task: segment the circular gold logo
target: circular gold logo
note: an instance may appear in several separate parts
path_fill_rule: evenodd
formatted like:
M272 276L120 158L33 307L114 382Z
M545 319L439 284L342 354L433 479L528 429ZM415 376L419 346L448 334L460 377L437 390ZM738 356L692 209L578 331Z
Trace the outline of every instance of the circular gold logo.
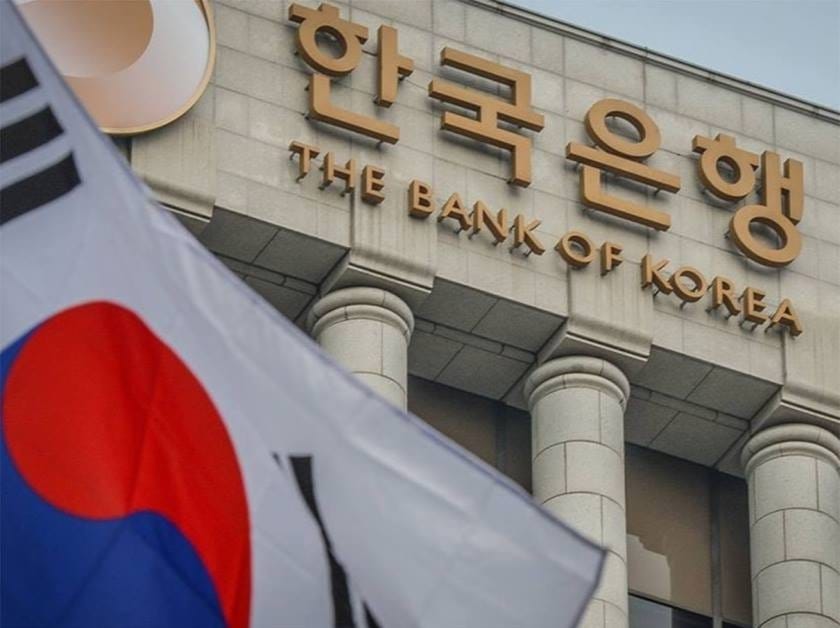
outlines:
M57 68L104 132L121 135L141 133L167 124L186 112L203 93L212 72L215 54L215 33L208 0L16 0L17 6Z

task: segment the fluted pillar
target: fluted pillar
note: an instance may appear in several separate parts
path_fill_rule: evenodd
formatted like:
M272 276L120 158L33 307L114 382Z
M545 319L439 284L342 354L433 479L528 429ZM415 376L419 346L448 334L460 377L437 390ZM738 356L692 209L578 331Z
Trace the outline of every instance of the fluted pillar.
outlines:
M407 354L409 340L413 329L414 319L410 308L402 299L383 289L368 287L349 287L332 292L323 297L313 306L308 319L311 334L327 353L371 388L399 408L405 409L407 397Z
M753 435L743 449L742 458L748 482L749 493L753 619L756 628L837 628L840 624L840 439L837 434L813 425L790 423L762 429Z
M571 356L549 360L537 368L526 381L525 390L532 416L532 441L533 489L535 500L584 535L609 550L600 584L580 624L581 628L627 628L628 622L624 449L623 418L630 387L627 379L617 367L603 359L585 356Z

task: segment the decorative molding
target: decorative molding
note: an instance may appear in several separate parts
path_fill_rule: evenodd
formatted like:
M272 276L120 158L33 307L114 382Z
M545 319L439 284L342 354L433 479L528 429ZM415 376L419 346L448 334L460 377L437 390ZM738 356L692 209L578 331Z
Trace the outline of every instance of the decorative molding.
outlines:
M822 459L840 470L840 437L828 430L814 425L798 423L787 423L766 428L754 433L745 445L741 453L741 462L748 476L755 467L766 461L780 456L803 455Z
M782 387L765 405L752 420L752 430L790 422L813 424L840 434L840 389L837 385L837 375L840 371L840 320L828 313L822 314L803 310L803 320L809 332L796 337L783 337L784 382Z
M577 355L551 359L535 369L528 377L524 385L524 394L531 408L543 397L555 391L570 388L590 387L614 397L624 410L630 395L630 384L623 372L610 362L596 357Z
M840 124L840 111L802 99L719 72L713 71L683 60L614 38L526 9L498 0L462 0L465 2L543 29L624 55L756 98L835 124Z
M307 326L314 337L318 336L322 330L342 320L363 319L375 320L398 328L408 341L414 327L414 317L410 308L401 298L385 290L369 287L354 287L342 289L329 293L316 302L310 311L307 320Z

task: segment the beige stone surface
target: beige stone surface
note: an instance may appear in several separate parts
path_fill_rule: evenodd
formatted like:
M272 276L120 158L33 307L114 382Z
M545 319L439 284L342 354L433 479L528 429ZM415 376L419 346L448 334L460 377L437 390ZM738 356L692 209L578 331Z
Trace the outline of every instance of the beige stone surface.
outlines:
M151 188L157 200L165 204L184 217L194 232L200 232L212 218L217 192L217 162L213 123L204 116L204 111L198 107L166 127L133 138L131 148L131 163L135 170ZM214 92L210 88L202 98L211 104Z
M566 228L581 228L597 242L606 238L623 243L627 259L638 261L643 253L672 257L672 264L693 263L708 277L725 270L741 287L748 282L769 292L771 305L786 295L804 312L840 306L838 199L833 193L838 176L840 126L824 111L813 112L789 99L772 97L714 74L696 72L635 48L608 41L597 41L575 29L525 15L489 1L472 4L451 1L335 3L345 16L373 29L360 66L347 77L333 81L335 102L369 116L396 122L404 135L397 146L377 146L362 136L306 119L308 67L293 53L297 27L286 21L283 3L220 0L216 3L219 46L214 82L217 137L219 197L227 200L230 209L350 248L352 263L380 276L397 276L428 291L435 275L565 317L584 295L624 275L635 290L637 269L625 263L608 279L570 275L554 251L525 259L483 239L453 234L450 225L406 219L404 209L406 180L425 177L433 186L437 204L458 191L468 205L478 200L544 221L538 232L550 248ZM733 207L713 200L700 189L691 141L694 134L711 134L724 130L749 150L773 149L805 163L805 214L799 228L806 237L803 253L789 269L767 271L745 261L724 234ZM681 174L684 184L679 193L652 195L615 179L606 181L607 191L663 209L674 218L670 232L660 233L580 207L577 171L562 157L566 141L581 139L584 112L597 100L612 95L640 104L660 127L664 144L650 159L652 165ZM438 54L448 44L531 73L534 105L547 119L541 133L524 132L533 139L534 182L527 190L508 185L509 154L439 129L442 106L426 96L427 81L436 76L504 96L504 91L490 81L439 66ZM674 297L659 295L652 342L746 374L758 380L780 383L784 369L778 334L747 330L734 320L705 313L702 303L679 309ZM317 187L318 171L298 183L283 164L287 144L295 138L335 152L340 162L351 157L385 167L389 172L386 204L377 209ZM381 23L400 29L401 52L415 58L416 72L400 84L397 102L389 111L373 106L375 29ZM276 190L280 206L299 205L300 210L266 211L227 187L237 185L229 173ZM825 333L822 326L807 324L809 335L821 343ZM631 330L637 322L626 312L622 323Z
M578 531L606 548L608 553L600 584L594 595L585 621L600 628L606 626L627 627L627 589L624 450L614 448L623 442L623 413L630 389L625 376L613 365L594 357L571 356L550 359L530 374L525 385L525 393L532 415L533 494L536 500ZM615 612L605 612L608 607Z
M508 433L491 431L476 418L439 422L485 459L508 460L526 485L532 469L535 495L546 507L613 550L608 574L581 625L626 626L625 516L624 440L702 465L740 475L739 452L750 432L795 420L840 433L840 197L840 115L490 0L357 0L335 3L343 16L371 29L360 64L350 75L332 80L332 103L362 115L399 125L401 141L391 146L307 117L311 68L294 52L297 27L286 19L288 3L270 0L216 0L217 58L212 83L196 107L171 126L133 139L131 162L161 200L192 222L203 243L280 311L299 322L319 319L316 337L333 357L379 394L404 407L408 373L471 394L534 412L502 454ZM836 466L798 451L757 463L749 475L756 624L774 628L782 611L787 628L821 626L834 612L837 557L819 539L835 539L840 503ZM695 135L713 136L731 134L739 146L756 153L770 149L804 164L803 252L787 269L767 269L747 260L726 235L732 212L759 199L756 191L737 203L720 202L704 192L691 142ZM670 214L672 227L664 233L582 206L578 170L564 157L567 142L591 143L582 120L593 103L607 97L627 100L645 110L659 127L663 143L647 164L681 177L679 193L658 192L611 175L603 180L605 192ZM441 79L506 100L509 90L493 81L440 65L440 50L446 45L531 74L533 109L546 120L541 132L518 130L532 141L532 183L527 189L509 185L510 153L440 128L443 112L465 112L427 97L430 80ZM684 305L672 295L640 289L640 263L645 254L670 260L665 276L688 263L710 280L719 273L734 281L738 293L749 284L766 292L769 312L784 298L792 299L806 331L797 338L708 311L709 297ZM547 252L528 256L481 233L456 232L454 220L436 221L438 209L454 191L470 209L476 201L542 222L535 231ZM526 385L536 365L577 353L618 364L633 383L633 398L617 400L606 385L565 384L533 403ZM385 23L398 29L400 52L414 59L416 71L399 84L396 103L388 109L376 106L376 29ZM363 202L358 191L343 196L337 184L321 189L323 156L329 150L340 165L354 158L358 177L367 163L386 168L385 201L377 206ZM603 277L596 262L573 271L552 248L572 228L587 234L598 248L605 240L622 244L624 263ZM416 177L432 185L435 213L425 221L407 216L407 184ZM321 150L306 178L297 180L298 161L289 159L288 144L297 139ZM319 299L363 286L384 297L376 304L360 294L334 308L318 309ZM527 434L532 426L533 451L528 451ZM417 332L405 334L416 315Z
M840 624L838 561L840 557L840 522L834 515L835 496L840 494L840 438L826 429L807 424L785 423L758 430L746 445L743 456L748 480L751 521L751 567L753 583L753 615L755 624L761 626L779 616L786 616L790 620L804 614L812 615L811 624L801 617L795 621L804 625ZM825 503L819 499L821 495L829 496Z

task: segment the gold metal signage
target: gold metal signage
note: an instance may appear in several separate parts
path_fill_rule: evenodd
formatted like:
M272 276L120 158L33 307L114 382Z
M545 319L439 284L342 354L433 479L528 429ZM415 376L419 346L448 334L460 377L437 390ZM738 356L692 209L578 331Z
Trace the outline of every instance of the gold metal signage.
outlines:
M718 134L714 139L697 135L691 140L692 151L698 154L698 176L709 193L726 202L739 202L750 196L760 180L760 203L736 208L725 234L746 257L762 265L781 268L793 261L801 251L802 239L796 227L803 217L803 166L797 159L786 159L783 166L779 154L766 150L761 156L738 147L732 136ZM581 202L588 207L663 232L671 227L669 213L631 201L605 190L601 180L604 172L676 195L682 186L680 176L644 163L661 147L661 132L653 119L639 107L621 99L608 98L595 102L584 117L585 128L594 145L571 141L566 147L566 158L579 164ZM446 46L441 50L441 64L501 83L510 89L510 100L434 78L428 85L428 96L473 112L471 116L444 110L441 119L441 129L510 151L511 157L510 184L526 187L531 183L531 138L519 129L541 132L546 119L531 107L531 75ZM288 19L299 24L296 49L313 71L309 84L309 118L389 143L399 142L398 126L337 107L330 101L331 79L351 73L359 64L362 44L368 39L368 28L340 18L338 8L322 3L317 10L291 3ZM711 295L707 311L721 310L754 326L783 327L794 337L803 331L792 303L786 298L771 312L762 291L748 286L739 295L732 281L720 275L709 280L699 270L685 265L668 272L669 260L646 255L641 264L641 288L679 298L683 306ZM510 217L506 208L493 209L479 198L469 204L455 192L438 208L431 184L413 179L407 189L408 214L417 219L426 219L435 213L437 222L452 225L472 238L480 234L494 245L509 243L510 253L543 255L547 249L535 234L541 222L518 213ZM354 193L360 175L361 200L374 206L386 199L386 169L367 163L359 172L353 158L341 164L330 151L323 156L321 188L343 181L342 195ZM398 32L390 26L378 27L376 104L387 108L397 100L399 81L413 72L413 60L398 53ZM622 245L610 241L598 246L583 232L569 231L553 248L571 268L584 268L599 259L601 275L611 272L622 263ZM307 176L321 149L295 141L290 146L291 157L298 159L298 180ZM319 48L317 37L322 32L331 36L341 47L337 57ZM780 245L774 247L754 234L752 225L762 225L774 233ZM609 121L613 118L627 122L636 134L620 132ZM518 129L500 126L500 122L515 125Z
M544 117L531 109L531 78L529 74L494 63L473 55L445 47L441 53L441 65L454 67L505 84L510 88L513 99L512 103L442 81L432 80L428 87L428 93L433 98L473 110L476 114L476 119L447 111L443 113L441 127L446 130L511 151L512 157L512 174L508 182L527 188L531 181L531 141L528 137L498 127L498 119L539 132L544 126Z
M781 167L779 154L766 150L761 156L761 205L751 205L738 208L730 222L730 233L737 247L751 259L767 266L782 267L793 261L800 252L802 244L801 237L795 226L802 218L804 196L802 163L794 159L786 159L784 166L784 175L780 173ZM756 183L755 170L759 163L759 156L736 147L734 137L719 133L714 140L699 135L694 137L692 145L693 151L702 154L699 163L699 175L705 186L717 197L729 201L738 201L752 193ZM767 246L753 236L749 228L753 222L763 224L773 230L782 242L782 246L777 249ZM718 169L718 162L726 163L733 175L732 180L723 179Z
M442 114L441 126L445 130L510 151L512 156L512 172L509 182L526 188L531 183L531 141L529 137L497 126L500 120L539 132L544 126L544 117L531 108L531 78L528 74L446 46L441 53L441 64L496 81L510 87L512 102L442 81L432 80L427 88L430 97L472 110L477 116L473 118L447 111ZM309 91L310 102L308 117L344 128L384 142L395 143L399 140L399 129L394 125L336 107L330 101L331 77L339 77L351 73L357 66L361 57L361 45L368 40L368 28L342 19L337 8L323 2L316 11L294 3L289 8L289 20L300 24L296 38L298 54L317 72L310 76ZM388 108L396 99L398 81L413 73L413 61L397 52L397 30L391 27L380 26L378 32L378 89L375 103ZM322 31L335 39L342 49L341 57L334 57L321 50L315 37Z
M627 102L615 99L603 99L591 107L585 118L586 129L598 148L572 142L566 146L566 157L581 164L580 173L581 199L587 206L660 230L667 230L672 223L669 215L605 194L601 185L601 175L602 169L654 187L676 193L680 188L680 177L654 169L641 163L658 149L661 142L659 129L652 119L638 107ZM612 115L630 123L636 130L641 138L638 142L629 141L608 128L606 119Z
M734 138L721 133L714 139L696 135L691 143L693 151L700 154L698 175L709 192L724 201L737 202L752 194L756 184L756 171L761 164L761 203L737 208L730 222L728 235L743 254L759 264L779 268L791 263L801 251L802 239L796 227L803 214L803 164L795 159L786 159L783 172L778 153L767 151L760 156L737 147ZM601 180L604 171L674 194L681 188L680 176L650 167L644 163L661 146L661 134L654 120L636 105L610 97L596 102L585 115L585 127L595 146L570 141L566 148L566 158L580 164L580 198L584 205L657 230L669 230L672 221L669 214L605 193ZM511 151L510 183L525 187L531 183L531 138L524 134L499 126L499 120L539 133L545 126L545 118L531 108L531 75L446 46L441 52L441 64L494 80L510 88L511 101L436 79L428 84L429 97L473 111L474 117L444 110L441 120L441 129ZM298 23L297 48L302 58L316 71L310 76L308 117L388 143L399 141L398 126L346 110L331 104L331 78L352 73L361 59L361 45L368 40L368 28L340 18L338 8L324 3L316 10L293 3L289 8L289 20ZM396 101L398 81L413 73L413 60L398 53L398 34L395 28L382 25L378 30L377 104L386 108ZM640 137L634 141L609 128L608 118L617 118L629 123ZM339 57L333 56L320 48L316 37L320 31L333 37L342 49ZM776 235L781 245L775 248L754 235L752 225L765 225ZM456 203L444 217L461 217ZM370 190L365 193L370 203L381 197ZM729 170L732 177L723 177L720 166Z
M803 332L801 322L791 301L784 298L771 314L763 291L748 286L738 296L734 283L724 276L715 276L710 282L701 271L689 266L681 266L669 273L670 260L665 258L656 260L649 254L642 257L640 284L642 289L652 289L655 294L674 295L685 305L699 301L711 293L708 312L724 308L726 317L741 315L743 322L752 324L753 328L764 325L786 329L793 337ZM511 253L543 255L547 250L535 233L542 221L517 214L511 219L506 208L492 209L482 200L475 200L470 209L458 193L453 193L438 207L435 203L434 188L429 184L414 178L407 187L407 206L409 215L418 219L427 219L437 213L437 223L452 224L457 233L466 231L470 239L481 234L495 246L507 242ZM572 269L583 269L598 259L602 277L621 265L623 248L620 243L605 241L599 246L581 231L569 231L558 240L554 249ZM342 166L337 165L334 153L327 151L322 161L321 189L328 187L337 179L343 181L342 195L353 193L356 186L357 166L352 158ZM362 168L362 200L375 205L385 199L386 169L368 164ZM307 176L312 169L312 160L321 153L320 148L294 141L289 145L290 157L298 159L298 180Z
M309 117L371 137L382 142L395 143L399 140L399 128L392 124L358 114L336 106L331 101L331 77L340 77L348 74L356 68L361 58L362 50L360 46L368 40L368 28L340 18L338 8L323 3L315 10L293 3L289 8L289 20L300 24L297 33L297 50L306 63L318 71L310 76L309 89ZM379 62L377 104L386 107L390 106L396 98L398 80L404 78L413 72L413 61L397 53L397 31L391 27L381 26L378 32L378 56ZM323 51L318 45L317 36L321 31L332 36L342 49L341 56L335 57Z
M164 0L121 2L86 1L58 2L51 0L16 0L17 7L60 73L101 129L111 135L135 135L165 126L189 111L204 93L213 73L216 48L216 32L210 0L171 2Z

